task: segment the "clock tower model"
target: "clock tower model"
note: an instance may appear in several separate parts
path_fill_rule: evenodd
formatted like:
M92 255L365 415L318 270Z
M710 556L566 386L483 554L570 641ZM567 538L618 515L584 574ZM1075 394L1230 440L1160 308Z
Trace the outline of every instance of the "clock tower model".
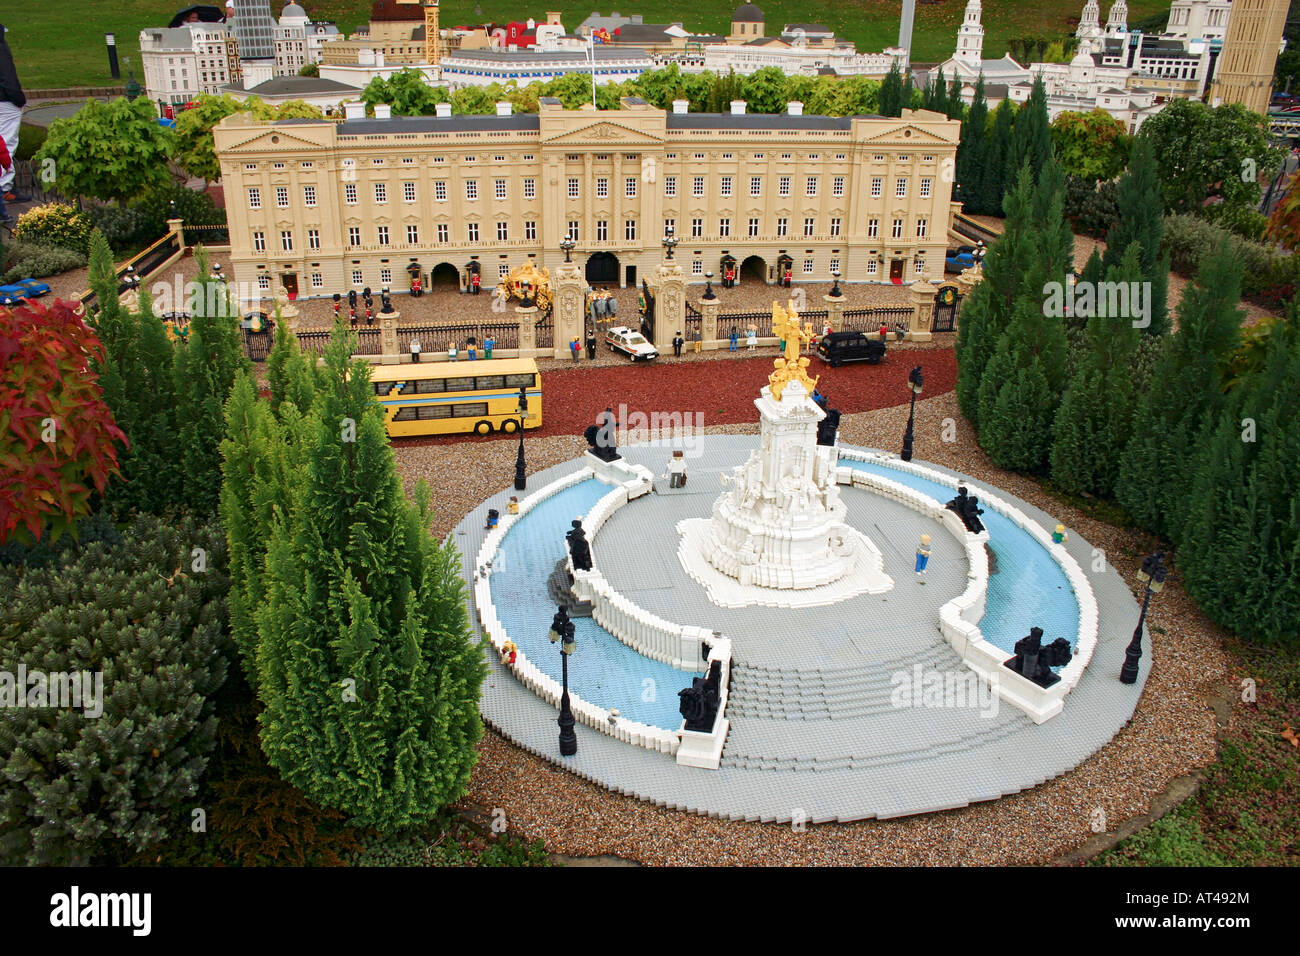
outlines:
M1290 0L1235 0L1231 5L1223 49L1217 64L1211 94L1211 105L1239 103L1260 114L1267 114L1276 63L1280 50Z
M981 0L969 0L965 11L963 23L959 30L957 49L953 58L978 69L982 59L982 47L984 32L981 22Z

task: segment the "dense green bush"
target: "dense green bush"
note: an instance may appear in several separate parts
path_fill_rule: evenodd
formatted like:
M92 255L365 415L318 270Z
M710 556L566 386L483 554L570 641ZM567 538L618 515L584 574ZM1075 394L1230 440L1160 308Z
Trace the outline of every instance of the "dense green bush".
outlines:
M1064 214L1071 222L1075 232L1097 238L1104 238L1119 217L1118 188L1115 182L1097 182L1079 177L1067 177L1064 207Z
M142 209L134 207L123 208L117 205L93 206L87 212L93 227L101 231L113 252L119 256L148 245L161 236L151 231L150 219Z
M48 203L29 210L19 217L13 233L14 240L70 249L83 256L87 256L91 225L88 216L71 205L59 203Z
M1162 247L1170 254L1171 268L1185 276L1193 276L1198 273L1204 260L1217 248L1227 248L1244 267L1242 290L1244 294L1251 295L1269 287L1283 282L1294 281L1296 274L1296 259L1292 256L1278 256L1269 248L1259 243L1249 241L1214 223L1189 215L1166 215Z
M34 125L22 124L19 128L19 137L17 150L13 158L18 161L30 160L45 142L47 135L46 128Z
M6 283L26 278L44 278L87 265L85 256L72 250L61 247L23 242L16 242L5 249L7 267L0 278Z
M45 706L28 691L28 706L7 708L0 726L0 761L5 767L0 796L0 865L78 865L116 862L188 827L193 802L216 740L212 696L225 682L229 644L225 631L225 545L220 527L168 522L149 516L138 519L116 547L100 541L71 553L65 562L40 569L11 568L0 571L0 669L15 674L23 665L31 688L32 675L89 671L100 676L100 688L81 706Z
M167 231L167 219L180 218L188 225L224 225L226 221L225 210L217 206L208 194L190 189L182 184L168 182L143 194L131 207L142 216L142 229L149 238L144 241L151 242L163 236Z

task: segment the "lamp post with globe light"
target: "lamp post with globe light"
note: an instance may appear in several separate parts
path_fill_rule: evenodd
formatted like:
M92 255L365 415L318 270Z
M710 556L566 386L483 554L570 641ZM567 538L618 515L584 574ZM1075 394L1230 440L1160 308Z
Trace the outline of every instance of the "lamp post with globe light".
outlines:
M560 715L557 721L560 728L559 740L561 756L574 756L577 750L577 739L574 731L575 719L572 712L567 684L568 658L576 651L575 626L568 616L564 606L558 606L557 612L554 616L548 636L552 644L559 642L561 646L562 666L562 691Z
M916 397L921 393L923 386L922 367L918 365L909 373L908 382L911 393L911 403L908 422L904 437L901 459L905 461L911 461L913 454L914 424L914 413Z
M1143 602L1138 622L1125 654L1125 661L1121 669L1120 682L1133 685L1137 679L1139 661L1142 653L1141 640L1144 623L1151 596L1161 591L1167 575L1167 570L1164 564L1164 553L1160 551L1143 559L1141 567L1137 575L1139 581L1145 585Z

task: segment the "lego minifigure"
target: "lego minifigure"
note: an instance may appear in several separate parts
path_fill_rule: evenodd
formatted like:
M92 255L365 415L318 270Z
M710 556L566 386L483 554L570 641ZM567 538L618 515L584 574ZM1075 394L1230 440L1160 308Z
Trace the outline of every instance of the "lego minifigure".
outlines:
M498 526L499 520L499 511L496 509L488 509L485 530L490 530Z
M667 475L670 481L670 488L681 488L685 486L687 477L684 456L682 450L675 450L668 466Z
M684 339L681 331L678 331L672 341L675 357L681 357L682 353L682 348L684 344Z
M418 363L421 350L421 345L417 337L413 337L410 344L411 355L413 363Z
M1057 544L1062 544L1068 537L1064 524L1057 524L1051 536L1052 541Z
M447 351L449 361L456 361L458 354L457 342L453 341L449 343Z
M738 334L737 329L733 326L730 332L729 341L729 351L737 351L738 345Z
M916 560L915 571L920 582L924 584L924 576L931 553L930 548L931 537L927 534L922 534L920 540L920 545L916 552Z
M597 340L594 332L587 334L585 343L588 360L593 360L596 358L597 344Z
M513 666L517 660L517 646L511 641L507 640L503 645L500 652L500 661L503 666Z
M746 345L747 343L747 350L751 351L755 349L757 345L757 327L753 325L750 325L747 330Z
M484 351L486 360L491 360L493 357L493 350L496 344L494 338L488 336L484 342Z
M519 512L519 504L517 496L511 496L507 505L507 513L511 515L517 515Z
M470 282L473 295L478 295L480 292L480 288L481 284L480 277L478 272L472 272Z
M472 336L467 339L466 347L468 360L473 361L477 360L477 341L475 337Z
M581 345L577 336L574 336L569 343L572 359L574 363L578 363L580 359Z

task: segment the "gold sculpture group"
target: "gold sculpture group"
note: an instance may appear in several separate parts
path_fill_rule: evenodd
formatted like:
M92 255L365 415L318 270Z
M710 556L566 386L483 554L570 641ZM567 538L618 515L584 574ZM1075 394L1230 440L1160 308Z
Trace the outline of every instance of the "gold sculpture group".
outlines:
M772 327L774 335L784 342L783 355L774 360L775 371L769 375L769 383L772 396L776 401L780 401L785 385L793 381L800 382L811 397L819 378L808 376L806 370L810 363L809 357L801 355L803 344L811 341L815 333L811 326L801 324L793 301L789 301L787 310L774 301Z

